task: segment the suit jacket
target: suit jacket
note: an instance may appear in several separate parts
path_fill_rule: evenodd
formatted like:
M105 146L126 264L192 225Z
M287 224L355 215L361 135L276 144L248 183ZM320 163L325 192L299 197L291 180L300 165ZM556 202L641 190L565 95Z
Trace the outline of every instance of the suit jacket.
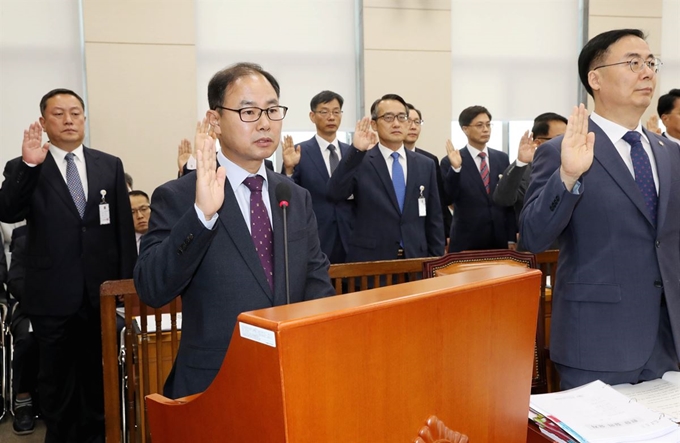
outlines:
M516 222L513 209L494 204L492 196L500 175L509 164L508 155L498 150L488 149L490 173L490 186L491 194L487 194L478 168L467 146L459 151L462 158L461 171L457 173L452 169L448 156L444 157L441 162L442 173L445 178L445 187L447 195L454 207L453 219L450 235L449 252L457 252L467 250L492 249L500 249L507 248L509 241L516 241Z
M403 215L400 211L391 178L384 158L377 145L371 149L363 152L352 147L343 158L328 183L327 193L330 199L337 202L342 201L353 195L356 206L354 228L350 237L347 261L352 262L395 259L402 240L406 258L411 258L443 255L444 249L444 241L440 201L437 189L435 168L430 159L405 149L407 165L407 179ZM419 216L418 202L422 187L426 203L426 216Z
M353 200L344 200L336 203L327 197L326 192L327 183L330 178L316 138L316 136L300 144L301 156L299 164L295 167L292 177L295 183L308 190L311 195L314 212L317 218L319 238L322 251L334 262L336 261L331 259L333 251L339 241L345 256L349 248L349 240L352 228L354 205ZM343 159L350 150L350 146L342 142L338 142Z
M650 142L658 172L659 192L657 223L655 227L632 175L608 137L594 122L590 121L589 130L595 133L594 160L589 170L581 176L579 194L568 192L559 177L561 137L555 138L537 150L533 163L533 171L524 209L520 217L522 241L531 252L543 251L557 237L560 242L560 254L555 287L553 291L551 334L551 360L575 368L596 371L630 371L642 367L650 356L656 340L659 323L661 296L665 293L676 349L680 353L680 223L680 147L668 140L643 129Z
M165 385L164 394L172 399L204 391L210 384L221 367L239 314L247 311L286 304L283 229L283 215L275 197L276 186L282 182L289 183L292 192L287 213L290 289L291 303L334 295L328 273L329 262L320 250L315 218L309 193L284 176L267 170L269 196L271 204L274 241L274 292L270 288L230 183L225 183L225 202L218 212L219 217L212 230L205 229L194 209L196 176L189 174L160 186L153 194L149 230L142 238L140 257L135 268L135 284L141 300L154 307L163 306L181 293L183 315L182 338L175 363Z
M444 183L441 171L439 160L435 155L425 150L415 147L415 152L429 158L434 162L437 181L437 185L440 198L442 215L443 215L443 220L444 236L445 238L449 236L452 219L452 215L448 205L448 198L444 187Z
M63 178L52 155L48 153L43 164L30 168L20 157L7 162L4 172L5 179L0 190L0 221L12 223L27 219L25 294L22 306L26 313L36 315L71 315L79 309L85 296L95 308L99 306L99 287L104 281L131 278L136 255L135 239L129 199L125 182L122 162L118 158L84 146L83 152L87 169L88 195L84 218L81 219ZM99 208L101 190L105 190L110 212L110 225L100 225Z
M518 167L516 160L503 171L499 180L493 193L493 200L495 204L506 207L513 206L517 223L519 222L519 216L524 203L524 198L529 185L531 172L532 168L530 162L527 166Z

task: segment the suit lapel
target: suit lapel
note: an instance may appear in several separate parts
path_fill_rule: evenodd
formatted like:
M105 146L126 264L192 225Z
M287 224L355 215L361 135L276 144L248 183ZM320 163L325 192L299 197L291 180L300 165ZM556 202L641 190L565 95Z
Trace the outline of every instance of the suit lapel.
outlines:
M321 152L320 147L315 137L313 137L310 141L309 157L311 161L314 165L326 183L329 179L328 171L327 169Z
M392 181L388 169L386 162L377 144L371 149L369 150L367 155L370 163L375 170L387 193L397 213L401 213Z
M269 189L268 190L272 215L272 219L274 258L273 269L274 267L274 287L273 302L275 306L286 304L285 271L285 266L283 218L283 211L276 198L276 188L278 184L286 180L277 174L268 172L267 176ZM293 183L288 183L291 188Z
M589 123L589 130L595 133L594 159L598 161L602 167L612 178L638 209L646 218L650 224L652 224L651 217L645 203L641 193L631 173L613 144L609 138L600 127L591 120ZM584 175L587 181L588 171Z
M80 215L66 184L65 180L60 171L52 155L49 151L42 165L41 175L45 177L47 183L54 189L57 194L63 201L65 205L73 216L80 220Z
M85 219L92 213L93 209L97 209L102 197L100 191L106 190L103 178L100 172L101 168L99 155L87 148L83 147L83 151L86 165L86 171L88 183L88 196L84 219ZM107 202L111 203L112 193L109 193L105 198Z
M656 164L659 184L657 220L657 230L659 231L663 225L667 212L670 195L668 191L670 188L671 178L670 160L667 149L657 137L647 131L643 127L643 130L649 139L652 150L654 154Z
M427 183L422 182L419 167L420 165L418 161L417 154L405 148L407 167L407 177L405 197L404 208L404 212L406 212L407 204L409 208L410 206L409 202L416 202L420 195L420 186L424 186L423 193L430 192L425 186Z
M218 212L220 221L235 245L238 251L260 285L263 291L272 303L274 303L274 298L264 273L264 271L254 246L251 235L246 224L227 176L225 183L225 196L223 205Z

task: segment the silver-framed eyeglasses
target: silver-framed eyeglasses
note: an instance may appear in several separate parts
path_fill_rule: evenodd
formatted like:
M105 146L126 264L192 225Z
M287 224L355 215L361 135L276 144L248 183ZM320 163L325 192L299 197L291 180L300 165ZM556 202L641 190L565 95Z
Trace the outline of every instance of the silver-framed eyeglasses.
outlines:
M238 113L242 122L255 122L259 120L263 112L265 112L270 121L279 121L285 118L288 108L284 106L274 106L264 109L257 107L247 107L238 109L234 109L221 106L216 106L217 108L227 110Z
M482 123L484 122L480 122L473 125L468 125L469 127L473 127L477 129L478 130L486 129L490 129L493 127L493 123L491 122L490 122Z
M326 109L325 109L318 111L314 111L314 113L320 115L325 118L326 118L331 115L334 117L338 117L342 115L343 111L341 110L336 110L330 111Z
M134 217L135 216L139 213L145 215L149 213L151 208L150 207L149 205L143 205L136 209L131 209L131 212Z
M601 68L625 64L628 64L632 72L637 73L642 71L645 65L651 70L655 73L657 73L662 65L663 64L659 58L655 58L647 60L645 60L640 57L634 57L629 60L621 62L603 65L593 68L593 71Z
M409 125L414 124L417 126L419 126L423 124L424 122L424 120L420 119L409 119L407 120Z
M382 118L385 122L389 123L394 122L395 118L400 122L407 122L408 120L408 114L404 113L395 114L389 113L384 114L384 115L376 117L376 121L377 120Z

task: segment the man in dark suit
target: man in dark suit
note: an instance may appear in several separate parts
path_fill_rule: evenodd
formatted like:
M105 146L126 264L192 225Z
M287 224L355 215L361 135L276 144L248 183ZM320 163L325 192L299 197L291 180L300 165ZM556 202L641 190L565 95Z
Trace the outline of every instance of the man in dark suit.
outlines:
M347 262L369 261L436 256L444 253L444 240L440 202L437 187L435 168L431 160L404 148L403 142L407 128L408 115L405 101L399 95L389 94L375 101L371 108L371 117L365 117L357 123L352 148L343 158L328 183L327 193L330 199L339 202L353 195L356 206L355 220L347 256ZM375 134L370 129L377 131L379 143L375 144Z
M658 101L657 108L658 114L666 129L666 131L663 136L680 145L680 89L671 89L668 93L661 96Z
M409 115L407 132L404 141L405 148L430 158L434 162L437 180L437 186L440 198L442 214L443 216L444 238L448 238L451 225L452 215L447 203L448 200L445 194L444 185L438 158L433 154L425 150L416 147L416 143L419 137L424 122L421 111L417 109L411 104L407 103Z
M520 140L517 159L504 170L493 193L493 202L500 206L513 206L517 222L519 222L519 216L524 203L524 197L529 184L531 169L531 164L536 149L542 144L558 136L563 135L566 129L567 119L557 113L547 112L536 117L531 132L527 131Z
M463 110L459 117L459 123L468 139L467 146L459 150L455 149L449 139L446 147L448 155L442 159L441 166L447 195L454 207L453 218L450 235L449 252L457 252L467 250L498 249L514 248L516 241L516 222L513 209L494 204L492 195L501 174L509 164L508 155L504 152L488 148L487 143L490 138L492 117L489 111L481 106L472 106Z
M539 252L559 237L560 255L553 295L551 333L551 356L561 377L562 388L571 388L599 379L609 384L632 383L661 377L667 371L677 371L680 346L680 223L680 146L641 127L640 118L651 103L656 83L656 75L660 62L651 52L642 32L633 28L604 32L590 40L581 51L578 64L581 81L594 100L595 108L589 119L584 104L573 110L564 136L545 143L535 154L531 181L520 220L522 242L531 252Z
M341 124L344 99L338 94L331 91L323 91L313 97L310 104L310 120L316 125L317 135L295 147L290 136L285 137L283 149L283 173L290 177L299 185L308 190L311 194L314 212L317 218L319 238L322 251L327 255L331 263L344 263L349 245L348 241L351 234L354 204L352 200L344 200L336 203L330 200L326 194L327 182L339 163L340 159L347 155L350 146L337 140L337 132Z
M273 76L255 64L241 63L217 72L208 84L209 109L196 134L197 171L158 187L152 197L152 213L147 234L142 238L141 251L135 271L135 282L140 298L149 305L160 308L181 293L183 314L182 339L173 368L165 384L164 395L175 398L202 392L210 385L220 368L228 347L238 314L245 311L287 304L284 256L283 212L277 201L277 186L288 187L290 192L287 220L288 232L290 301L295 302L334 295L328 273L329 262L320 249L315 218L309 193L284 176L265 169L264 162L278 148L283 118L288 108L279 105L279 84ZM208 132L215 134L220 142L221 152L215 153L215 142Z
M0 221L15 222L26 219L28 226L25 270L25 295L21 307L29 317L40 349L39 387L41 410L47 426L46 442L103 441L103 403L101 333L99 307L99 286L106 280L130 278L136 257L133 228L122 162L116 157L83 146L85 121L83 101L75 92L58 88L46 94L40 102L41 118L24 131L22 156L8 162L4 172L5 179L0 190ZM41 144L42 130L47 133L50 142Z

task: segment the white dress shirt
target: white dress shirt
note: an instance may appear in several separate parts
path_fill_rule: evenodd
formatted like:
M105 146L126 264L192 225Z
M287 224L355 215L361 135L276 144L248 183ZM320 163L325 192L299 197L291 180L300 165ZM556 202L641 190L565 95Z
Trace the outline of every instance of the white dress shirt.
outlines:
M325 164L329 176L331 176L330 161L330 151L327 147L332 143L336 147L335 151L337 155L339 162L342 158L342 156L337 138L331 143L328 142L317 134L316 133L315 137L320 149L321 154Z
M399 162L402 167L404 174L404 183L408 183L407 180L407 164L405 150L403 143L397 151L393 151L390 149L379 143L378 148L383 156L388 167L388 171L391 179L392 177L392 168L394 159L391 156L393 152L397 152L399 155Z
M88 195L88 191L87 170L84 156L84 152L82 144L72 151L71 151L74 155L74 163L77 168L84 191L86 202ZM68 153L69 152L50 144L49 150L52 155L59 170L66 183L66 173L67 163L65 158Z

